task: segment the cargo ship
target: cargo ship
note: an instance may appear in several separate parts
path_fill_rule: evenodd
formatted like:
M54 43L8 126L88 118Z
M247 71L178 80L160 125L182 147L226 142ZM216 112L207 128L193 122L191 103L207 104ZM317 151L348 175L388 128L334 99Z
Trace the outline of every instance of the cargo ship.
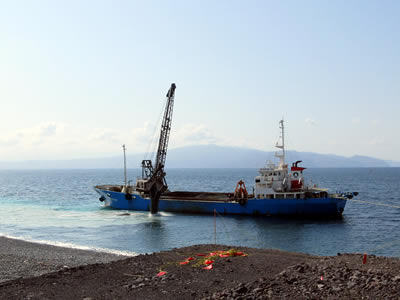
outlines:
M279 159L279 163L267 162L266 166L259 169L259 173L254 179L252 193L248 192L244 182L239 180L231 193L176 191L170 191L166 183L166 174L164 170L169 134L171 129L172 111L176 85L172 84L167 94L167 102L164 117L162 124L156 159L154 167L151 160L142 160L142 176L132 185L127 183L125 174L125 183L121 185L100 185L93 187L100 196L99 200L104 203L104 206L122 210L149 211L156 214L158 211L191 214L211 214L218 213L224 215L282 216L327 217L341 217L347 200L357 196L358 192L329 193L328 189L320 188L314 184L306 184L304 176L305 168L299 165L301 161L293 162L290 168L285 161L284 121L280 119L280 138L276 146L280 150L274 155Z

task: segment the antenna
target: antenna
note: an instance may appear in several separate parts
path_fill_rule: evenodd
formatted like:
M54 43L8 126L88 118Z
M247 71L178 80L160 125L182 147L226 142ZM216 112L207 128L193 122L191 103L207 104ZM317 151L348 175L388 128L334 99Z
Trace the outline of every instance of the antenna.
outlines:
M127 179L126 164L126 149L125 144L122 145L124 156L124 185L126 189L127 186Z
M282 146L283 158L285 158L285 150L284 135L284 122L283 117L280 121L281 134L282 142Z
M282 142L280 146L279 143L279 139L276 145L276 147L282 150L282 152L281 154L275 153L275 157L278 157L280 160L280 167L283 167L285 163L285 156L284 131L284 121L282 118L279 122L279 128L281 129L281 133L280 137Z

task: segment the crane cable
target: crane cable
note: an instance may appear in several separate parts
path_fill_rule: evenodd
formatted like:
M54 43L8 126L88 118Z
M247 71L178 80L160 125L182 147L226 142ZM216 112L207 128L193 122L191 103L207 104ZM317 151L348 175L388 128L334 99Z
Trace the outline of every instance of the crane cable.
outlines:
M163 106L158 119L157 124L154 130L155 130L154 136L153 138L154 142L152 154L152 160L155 164L156 162L156 160L159 144L160 135L157 133L157 129L160 130L162 126L164 116L166 107L168 102L168 97L164 102Z
M144 159L146 159L150 158L151 155L154 156L156 150L157 144L157 129L161 126L157 126L161 123L160 121L163 114L164 109L165 111L166 102L164 102L154 127L153 130L150 141L149 141L145 154ZM150 150L153 150L153 152L150 152ZM151 158L154 159L154 157Z

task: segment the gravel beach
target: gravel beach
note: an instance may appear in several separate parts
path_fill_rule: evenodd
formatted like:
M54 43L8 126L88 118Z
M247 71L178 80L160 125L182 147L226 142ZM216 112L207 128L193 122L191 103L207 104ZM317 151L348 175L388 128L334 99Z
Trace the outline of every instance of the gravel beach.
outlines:
M274 250L218 245L198 245L126 258L108 254L28 243L1 238L0 257L1 277L3 281L0 285L0 299L193 299L400 299L400 259L369 255L365 261L363 254L340 254L330 257L324 257Z
M20 240L0 237L0 283L6 281L19 278L25 278L37 276L44 274L61 270L61 269L96 263L104 263L126 258L126 256L117 255L93 251L75 249L28 242Z

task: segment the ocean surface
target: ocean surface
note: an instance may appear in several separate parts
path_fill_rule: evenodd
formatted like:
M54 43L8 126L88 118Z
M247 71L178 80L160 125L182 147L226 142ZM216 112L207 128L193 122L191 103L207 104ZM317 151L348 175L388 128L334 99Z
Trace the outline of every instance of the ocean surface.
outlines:
M12 237L24 240L85 249L93 249L123 254L148 253L196 244L213 243L261 248L270 248L320 255L334 255L338 253L355 252L400 257L400 193L395 189L399 186L400 168L347 168L345 169L309 169L305 171L306 181L334 191L359 191L356 201L348 201L341 220L327 220L287 219L267 217L221 216L195 215L187 215L168 213L162 213L153 216L147 212L130 212L103 208L92 186L100 184L123 184L123 170L0 170L0 236ZM248 189L252 189L253 178L257 173L257 169L167 169L167 180L170 190L213 191L233 192L238 180L244 180ZM140 175L140 169L129 169L128 174L129 179L134 180ZM216 236L214 232L214 222L216 222Z

